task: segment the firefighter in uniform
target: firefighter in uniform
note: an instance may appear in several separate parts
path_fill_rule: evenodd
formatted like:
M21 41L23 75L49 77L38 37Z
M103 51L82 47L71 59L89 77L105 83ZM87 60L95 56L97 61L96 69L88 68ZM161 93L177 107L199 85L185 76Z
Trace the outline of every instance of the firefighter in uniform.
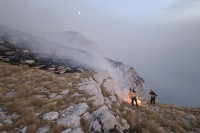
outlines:
M132 105L133 107L134 105L134 100L136 104L136 106L138 106L137 99L135 94L135 90L130 89L129 95L129 99L130 98L132 102L131 101Z
M151 97L150 102L151 104L155 105L155 101L157 96L153 89L151 89L151 91L149 93Z

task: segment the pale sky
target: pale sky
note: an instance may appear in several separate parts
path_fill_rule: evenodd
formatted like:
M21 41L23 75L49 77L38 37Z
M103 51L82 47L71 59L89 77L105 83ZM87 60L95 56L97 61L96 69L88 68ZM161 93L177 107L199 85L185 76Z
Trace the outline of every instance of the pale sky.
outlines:
M200 70L198 66L200 66L200 0L115 0L0 0L0 24L9 26L21 30L39 32L59 32L73 30L81 33L95 42L103 49L107 56L113 59L121 61L135 68L138 72L146 81L148 90L153 87L158 92L160 100L165 102L190 106L199 105L200 97ZM185 101L186 95L191 101Z

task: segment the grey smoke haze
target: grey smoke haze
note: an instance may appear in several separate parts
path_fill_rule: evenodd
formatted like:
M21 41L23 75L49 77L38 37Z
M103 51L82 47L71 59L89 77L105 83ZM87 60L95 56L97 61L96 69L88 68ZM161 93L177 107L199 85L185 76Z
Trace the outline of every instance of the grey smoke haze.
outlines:
M21 30L37 33L54 33L66 31L76 31L81 33L98 44L103 49L107 56L113 59L121 61L134 67L145 80L148 88L154 88L158 94L161 101L175 104L191 106L199 105L200 97L199 98L200 90L200 59L200 0L179 0L175 1L171 0L161 1L156 0L148 1L137 1L103 0L99 1L87 0L82 1L80 0L69 0L67 1L63 0L57 1L51 0L47 1L23 0L0 0L0 24L6 25ZM81 15L77 15L80 10Z

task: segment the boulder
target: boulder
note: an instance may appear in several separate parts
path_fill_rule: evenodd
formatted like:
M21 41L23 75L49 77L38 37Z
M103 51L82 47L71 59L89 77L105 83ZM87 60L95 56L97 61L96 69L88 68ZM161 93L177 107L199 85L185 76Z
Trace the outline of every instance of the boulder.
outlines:
M28 127L26 126L24 127L20 130L20 133L26 133Z
M100 106L104 104L104 98L102 94L97 94L99 95L96 95L88 99L89 101L92 100L93 102L93 106Z
M117 102L117 100L115 96L113 95L108 98L113 102Z
M81 103L74 106L71 106L67 108L62 110L63 111L60 111L63 117L64 116L68 116L73 114L76 115L80 116L81 115L85 113L88 108L89 110L89 105L88 107L87 103Z
M25 63L28 64L34 64L36 62L33 60L26 60Z
M91 126L95 132L102 132L102 127L98 120L95 120L91 125Z
M114 91L116 90L120 90L119 86L117 84L112 78L109 78L105 80L103 84L103 87L109 92L110 92L111 95L114 95Z
M109 77L109 75L108 71L100 71L96 73L93 77L96 82L100 85L104 82L103 81Z
M82 129L83 128L77 128L73 130L68 133L84 133Z
M73 130L69 129L67 129L65 130L59 133L69 133Z
M49 131L50 130L50 126L48 125L45 126L38 129L37 133L45 133Z
M112 115L110 111L109 111L107 106L105 105L101 107L95 111L91 114L84 114L83 118L87 121L88 121L89 125L90 125L90 129L95 132L99 131L101 128L101 132L103 132L108 133L110 129L116 128L114 127L117 125L117 121L114 115Z
M65 117L58 120L57 123L57 124L66 126L72 128L72 129L77 128L80 126L80 117L77 115L72 115Z
M100 87L94 80L90 79L90 81L86 82L85 82L82 84L81 85L79 88L79 90L82 90L86 92L90 95L96 95L101 94L101 90Z
M185 118L190 120L195 119L197 118L195 116L190 114L191 115L186 116Z
M43 95L39 94L41 95L36 95L38 99L39 98L46 98L46 95Z
M43 115L43 119L46 120L53 120L58 119L59 114L58 113L53 111L53 112L46 113Z
M3 121L4 124L8 124L12 125L13 123L13 121L9 119L7 119Z
M67 129L61 132L62 133L84 133L82 130L82 128L77 128L73 130L69 129Z
M88 107L87 103L81 103L77 105L74 107L73 115L74 114L79 115L79 116L85 113L88 108L89 110L89 105Z

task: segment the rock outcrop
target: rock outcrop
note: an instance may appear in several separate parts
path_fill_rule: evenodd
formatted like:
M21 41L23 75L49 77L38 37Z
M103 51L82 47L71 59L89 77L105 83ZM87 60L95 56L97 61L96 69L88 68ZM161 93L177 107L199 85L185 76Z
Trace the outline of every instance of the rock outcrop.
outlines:
M114 60L107 59L112 65L114 69L112 70L111 75L118 84L120 89L123 90L129 90L130 88L135 90L136 92L136 96L140 98L141 99L147 99L148 97L148 95L146 87L144 83L144 81L138 74L135 69L131 67L120 62L112 61Z

